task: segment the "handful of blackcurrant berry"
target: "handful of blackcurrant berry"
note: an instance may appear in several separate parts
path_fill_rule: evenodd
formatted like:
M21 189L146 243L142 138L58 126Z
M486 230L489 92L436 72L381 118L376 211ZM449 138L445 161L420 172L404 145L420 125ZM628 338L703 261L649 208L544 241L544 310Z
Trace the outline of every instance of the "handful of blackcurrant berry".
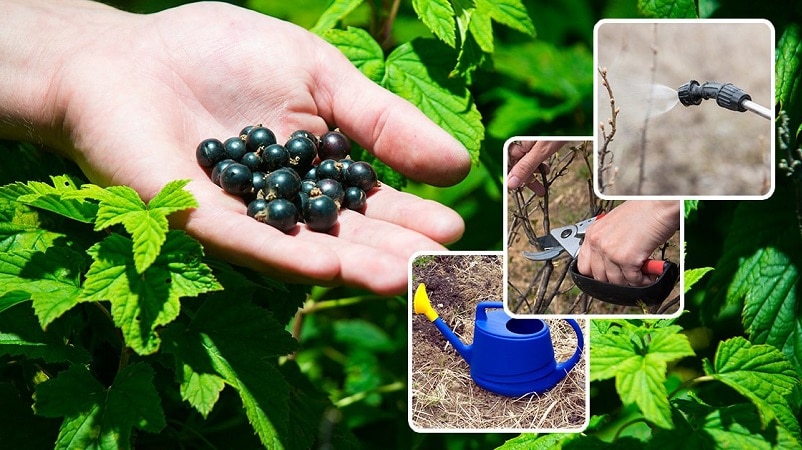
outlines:
M365 161L353 161L350 157L351 141L338 130L327 132L319 137L305 130L294 131L284 145L278 144L275 135L269 128L257 125L244 128L239 135L222 141L211 137L200 142L196 150L197 161L202 167L210 169L210 179L226 192L241 196L247 204L247 215L287 233L303 221L310 230L327 233L337 222L340 208L345 208L361 212L365 206L368 192L380 185L375 169Z

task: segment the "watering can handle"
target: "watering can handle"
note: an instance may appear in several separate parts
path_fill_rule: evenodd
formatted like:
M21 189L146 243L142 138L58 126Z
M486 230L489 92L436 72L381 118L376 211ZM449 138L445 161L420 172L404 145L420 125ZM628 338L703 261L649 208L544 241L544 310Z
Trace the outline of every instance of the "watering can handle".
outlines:
M565 319L573 329L577 338L577 347L575 353L567 360L561 363L558 363L556 367L556 371L565 371L565 374L572 369L576 364L578 362L584 347L584 338L580 325L573 319Z
M486 309L502 309L504 305L500 302L496 301L483 301L478 303L476 308L475 319L477 321L486 321L487 317Z

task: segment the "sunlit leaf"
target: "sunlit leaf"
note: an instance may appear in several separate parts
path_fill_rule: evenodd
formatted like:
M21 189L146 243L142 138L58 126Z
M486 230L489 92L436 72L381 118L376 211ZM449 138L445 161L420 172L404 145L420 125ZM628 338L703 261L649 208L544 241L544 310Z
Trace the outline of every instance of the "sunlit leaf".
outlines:
M754 345L742 337L734 337L720 343L712 366L705 360L705 373L733 388L753 403L757 408L762 426L766 426L775 418L798 439L800 435L800 428L789 405L788 400L793 393L800 388L800 379L784 355L773 346L760 344Z
M697 18L698 14L694 0L638 0L638 10L643 16L657 18Z
M169 231L160 254L144 273L138 273L133 264L133 245L131 240L114 233L88 250L94 260L87 273L80 301L110 301L112 306L111 313L116 325L121 328L127 345L140 354L150 354L158 350L161 342L155 328L170 323L179 315L181 297L193 297L202 293L221 289L208 267L201 262L202 250L199 244L181 231Z

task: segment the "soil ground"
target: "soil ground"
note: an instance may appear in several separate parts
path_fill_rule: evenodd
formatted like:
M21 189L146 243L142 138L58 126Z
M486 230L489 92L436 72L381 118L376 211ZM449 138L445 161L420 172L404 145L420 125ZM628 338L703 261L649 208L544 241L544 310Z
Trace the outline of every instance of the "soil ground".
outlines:
M540 395L529 395L518 398L505 397L485 390L474 383L470 376L470 367L447 341L434 325L423 316L413 314L411 318L411 362L410 423L413 428L421 430L582 430L588 417L587 404L587 347L580 361L555 388ZM503 257L502 253L482 254L453 254L420 256L412 263L412 289L424 282L432 306L447 325L467 344L472 343L476 304L486 300L502 300L504 291L503 280ZM564 320L546 320L551 332L556 361L565 361L575 352L576 338L573 330ZM587 334L586 321L579 320L580 324Z

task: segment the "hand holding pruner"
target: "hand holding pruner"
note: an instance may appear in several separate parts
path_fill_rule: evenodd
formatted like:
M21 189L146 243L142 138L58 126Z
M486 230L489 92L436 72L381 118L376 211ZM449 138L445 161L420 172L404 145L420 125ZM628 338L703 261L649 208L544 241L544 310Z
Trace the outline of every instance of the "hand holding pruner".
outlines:
M542 250L538 252L522 252L523 256L531 260L538 261L552 260L565 252L573 258L569 271L574 282L582 291L595 298L612 303L630 306L636 305L639 299L648 305L661 304L671 292L679 277L679 270L678 265L670 261L656 260L651 259L646 261L641 270L644 274L656 276L657 280L646 286L624 286L599 281L578 272L576 258L583 243L587 228L594 222L602 218L603 214L569 225L552 229L548 235L536 238Z

